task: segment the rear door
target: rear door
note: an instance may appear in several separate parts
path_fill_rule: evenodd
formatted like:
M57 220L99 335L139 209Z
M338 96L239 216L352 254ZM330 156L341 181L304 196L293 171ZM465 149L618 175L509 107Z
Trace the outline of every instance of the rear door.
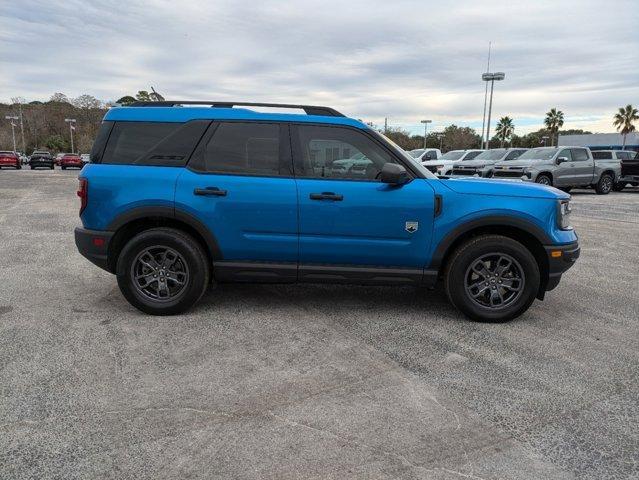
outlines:
M400 163L397 158L378 141L359 129L338 126L292 125L292 138L299 203L300 279L311 278L320 271L345 271L358 267L386 267L402 267L421 275L431 239L434 210L434 191L427 181L418 178L400 187L382 183L379 179L380 170L386 162ZM346 174L340 173L333 175L332 163L343 158L359 158Z
M194 153L188 166L178 178L175 199L176 208L194 216L209 229L217 241L222 258L215 262L215 275L218 280L231 279L236 280L295 281L298 255L297 228L297 193L292 168L288 125L279 123L237 122L221 122L212 124Z

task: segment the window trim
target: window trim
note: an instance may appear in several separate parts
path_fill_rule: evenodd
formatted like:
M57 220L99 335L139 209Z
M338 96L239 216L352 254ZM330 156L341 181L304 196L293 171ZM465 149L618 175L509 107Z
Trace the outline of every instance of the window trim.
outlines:
M394 161L405 168L409 177L409 182L416 178L422 178L412 168L383 141L383 138L378 138L374 135L372 130L358 128L347 125L341 125L324 123L298 122L289 122L290 129L294 174L296 179L332 181L360 182L380 184L381 179L375 179L341 178L305 176L300 172L304 172L303 163L303 152L298 131L298 127L303 126L315 126L351 130L362 134L372 141L385 151Z
M276 121L252 120L238 119L224 120L214 119L211 123L203 135L193 151L185 167L197 174L208 175L240 176L245 177L274 178L286 178L290 179L294 178L293 162L290 135L288 122ZM219 126L224 123L260 124L279 125L279 140L280 144L279 155L279 171L288 169L289 174L268 175L260 173L250 173L219 171L212 171L206 170L201 166L194 164L194 159L198 154L203 155L207 144L213 137Z

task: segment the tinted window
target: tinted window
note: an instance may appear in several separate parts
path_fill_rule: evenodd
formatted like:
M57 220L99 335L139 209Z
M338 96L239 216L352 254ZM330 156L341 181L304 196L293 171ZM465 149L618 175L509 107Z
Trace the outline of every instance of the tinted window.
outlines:
M612 159L612 152L602 151L593 151L592 154L594 159Z
M230 123L220 123L202 150L202 165L197 167L209 172L273 176L280 175L280 124L244 123ZM281 174L289 174L288 171Z
M293 130L297 132L299 153L295 156L299 157L296 175L314 178L326 178L376 180L384 164L395 162L389 153L365 134L352 129L337 127L299 125Z
M117 122L112 129L101 163L169 166L184 166L200 138L208 125L209 121L192 121L185 123L134 122Z
M588 161L589 159L588 151L584 149L572 149L573 162L574 161Z
M444 154L440 159L443 160L458 160L464 155L465 151L463 150L456 150L454 151L450 151Z
M501 149L497 149L487 150L483 152L476 156L476 160L497 160L501 159L506 152L506 149Z
M103 121L98 132L96 137L93 143L90 155L90 162L97 163L101 162L105 146L110 134L111 130L113 126L113 122L109 121Z
M465 160L469 160L473 159L479 155L479 154L483 152L480 151L473 151L475 152L470 152L462 159Z
M520 157L525 151L526 150L513 150L515 151L511 151L506 157L505 160L512 160Z
M573 160L572 156L571 151L570 149L564 149L558 154L557 158L564 157L568 160L566 161L571 161Z
M631 159L632 157L631 152L627 152L623 151L625 152L616 152L617 158L622 160Z

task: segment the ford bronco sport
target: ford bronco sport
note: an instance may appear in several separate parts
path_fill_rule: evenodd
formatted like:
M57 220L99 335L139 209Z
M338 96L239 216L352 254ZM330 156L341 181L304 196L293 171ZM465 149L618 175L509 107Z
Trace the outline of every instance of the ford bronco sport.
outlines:
M316 282L432 287L441 279L451 303L472 319L503 322L524 313L534 300L557 286L562 275L580 255L577 237L569 223L569 195L542 185L480 179L439 179L397 146L364 124L327 107L219 102L173 102L141 103L108 110L93 146L91 161L79 175L80 218L84 227L75 229L76 246L92 262L115 275L123 295L134 307L151 314L177 314L192 306L202 296L210 282ZM336 159L365 158L362 171L333 173L331 166ZM298 108L306 114L257 112L252 106Z

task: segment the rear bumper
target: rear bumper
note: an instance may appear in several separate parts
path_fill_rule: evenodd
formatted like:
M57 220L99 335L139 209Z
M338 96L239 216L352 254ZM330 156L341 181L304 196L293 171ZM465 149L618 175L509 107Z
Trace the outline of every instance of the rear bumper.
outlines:
M570 244L558 246L544 246L548 258L549 272L548 280L545 291L549 291L555 288L560 282L562 274L574 265L574 264L580 255L580 248L578 242L574 242Z
M75 227L75 242L79 252L86 258L94 264L103 269L109 271L108 260L108 250L110 242L114 232L90 230L79 227Z

